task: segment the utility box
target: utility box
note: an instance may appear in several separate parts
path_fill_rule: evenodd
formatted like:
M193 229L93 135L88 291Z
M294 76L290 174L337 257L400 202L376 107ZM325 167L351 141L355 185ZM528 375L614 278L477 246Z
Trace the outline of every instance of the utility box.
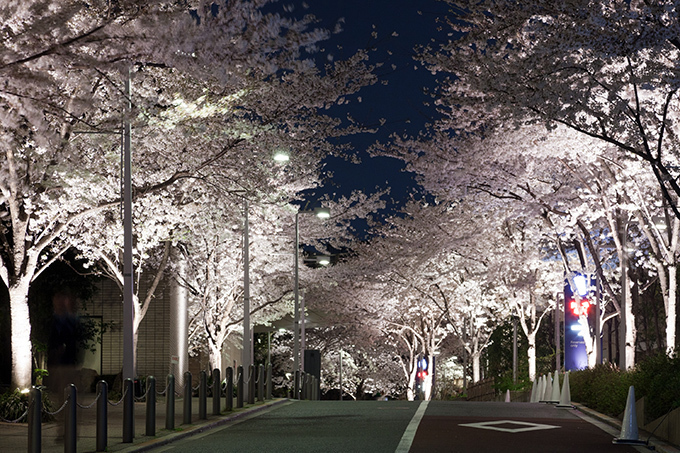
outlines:
M321 361L320 352L319 350L304 349L304 372L308 374L314 375L317 379L317 384L314 390L316 392L316 396L320 398Z

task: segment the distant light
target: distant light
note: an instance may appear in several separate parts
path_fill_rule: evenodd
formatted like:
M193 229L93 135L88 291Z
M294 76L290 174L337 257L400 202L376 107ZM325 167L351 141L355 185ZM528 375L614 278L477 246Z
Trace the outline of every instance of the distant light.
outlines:
M667 226L665 222L665 218L660 216L653 216L652 219L653 223L656 227L657 229L662 230L666 230Z
M277 151L276 151L273 157L276 162L282 163L287 162L291 159L290 158L289 154L285 151L279 150Z
M315 207L314 212L317 217L322 219L326 219L330 218L330 210L327 208L316 208Z
M574 276L574 283L576 287L577 293L581 296L586 296L588 293L588 286L587 281L585 276L581 274L577 274L579 275Z
M316 260L319 265L326 266L330 264L331 260L330 256L324 255L320 255L316 257Z

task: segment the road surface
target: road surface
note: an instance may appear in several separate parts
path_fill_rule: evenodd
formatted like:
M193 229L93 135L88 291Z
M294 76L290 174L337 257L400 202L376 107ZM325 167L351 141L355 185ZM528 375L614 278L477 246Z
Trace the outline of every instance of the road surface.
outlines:
M329 453L368 452L372 453L417 452L573 452L622 453L645 451L640 447L612 445L614 431L608 433L589 421L577 410L561 409L541 403L448 402L444 401L419 402L392 401L292 401L259 414L161 447L153 451L178 453L217 452L320 452Z

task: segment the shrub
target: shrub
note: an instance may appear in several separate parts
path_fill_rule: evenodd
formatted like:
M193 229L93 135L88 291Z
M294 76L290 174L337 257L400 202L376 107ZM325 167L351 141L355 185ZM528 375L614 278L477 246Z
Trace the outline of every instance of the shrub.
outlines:
M28 410L29 402L29 397L28 393L22 393L17 390L0 395L0 416L3 420L14 421L18 420ZM45 422L50 421L54 418L46 412L52 411L50 400L44 391L42 394L42 420ZM25 417L21 420L22 424L27 422L27 417Z
M624 411L629 387L632 383L631 373L623 372L609 364L602 364L590 369L575 371L570 373L570 388L572 400L579 402L601 413L616 417Z
M645 419L647 423L664 415L671 410L680 407L680 359L677 355L669 356L661 353L639 362L633 370L626 372L621 371L610 364L599 365L591 369L580 370L570 373L570 387L572 399L602 413L616 417L624 412L628 393L629 386L633 385L635 389L635 395L637 399L645 397Z
M646 397L645 414L647 421L652 421L666 414L669 410L680 407L680 359L676 354L670 357L662 353L646 359L638 364L632 372L632 383L635 387L636 398Z

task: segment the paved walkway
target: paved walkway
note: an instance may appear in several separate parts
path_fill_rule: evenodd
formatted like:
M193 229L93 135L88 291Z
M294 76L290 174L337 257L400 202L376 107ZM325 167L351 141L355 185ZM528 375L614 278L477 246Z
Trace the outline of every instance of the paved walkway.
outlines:
M130 452L145 451L229 422L235 419L254 414L265 409L284 403L288 399L277 399L251 405L228 412L224 410L226 403L223 397L221 402L222 414L218 416L212 416L212 397L207 399L207 419L199 421L199 409L198 398L192 398L192 424L182 424L184 407L182 399L177 399L175 405L175 430L165 430L166 407L165 398L160 398L156 405L156 436L146 436L146 402L134 403L135 435L132 443L122 443L123 404L108 407L108 452ZM28 452L28 428L26 423L0 423L0 452ZM77 452L96 452L96 404L88 409L78 409L78 431ZM41 451L45 453L64 453L64 443L61 437L62 428L59 422L42 423ZM87 406L95 400L96 394L87 394L78 396L80 406Z

